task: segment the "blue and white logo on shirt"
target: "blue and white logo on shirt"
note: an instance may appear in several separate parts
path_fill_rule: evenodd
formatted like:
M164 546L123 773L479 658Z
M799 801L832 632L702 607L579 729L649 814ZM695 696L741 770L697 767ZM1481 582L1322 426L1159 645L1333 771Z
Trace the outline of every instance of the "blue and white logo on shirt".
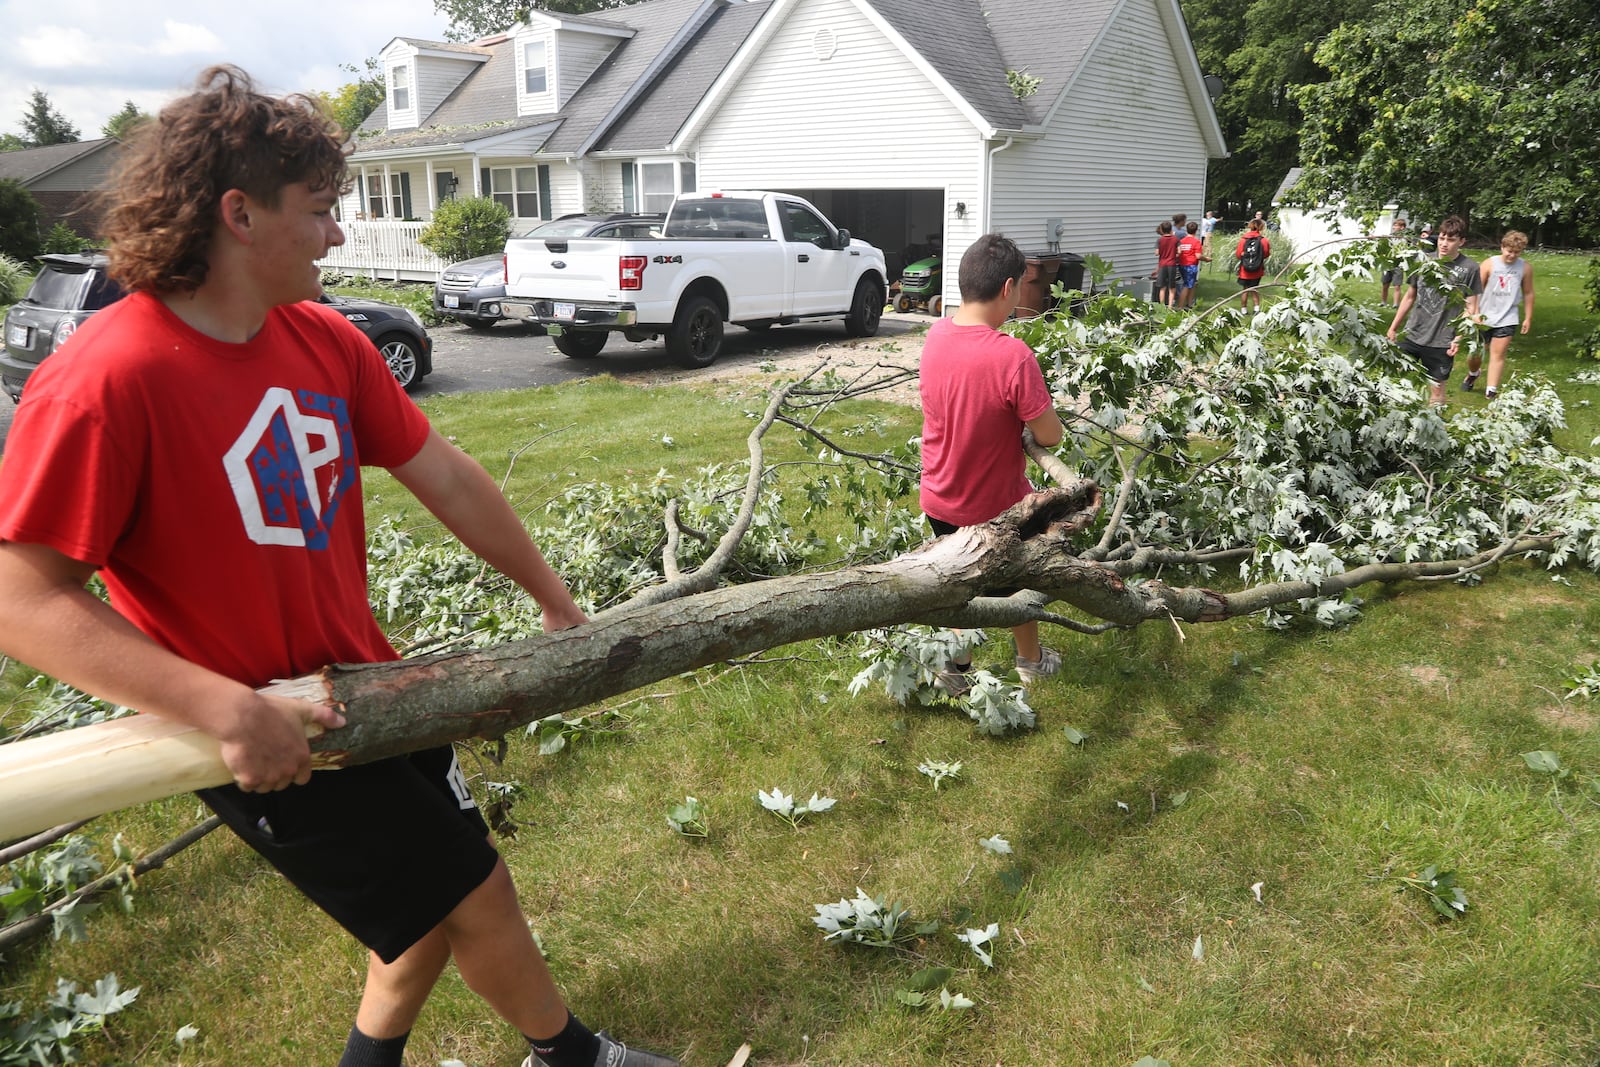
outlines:
M309 391L276 387L267 390L242 434L224 456L224 465L247 534L254 543L325 550L344 493L356 483L354 439L345 400Z

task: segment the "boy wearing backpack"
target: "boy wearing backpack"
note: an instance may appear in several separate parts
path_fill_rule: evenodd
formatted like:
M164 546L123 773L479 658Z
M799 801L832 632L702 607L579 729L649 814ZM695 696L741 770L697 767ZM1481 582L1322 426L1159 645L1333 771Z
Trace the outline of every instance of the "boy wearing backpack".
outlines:
M1238 278L1241 289L1241 308L1248 310L1252 300L1258 312L1260 308L1259 283L1265 272L1265 264L1271 253L1270 243L1263 232L1264 223L1259 216L1251 220L1245 233L1240 239L1236 247L1236 256L1238 260Z

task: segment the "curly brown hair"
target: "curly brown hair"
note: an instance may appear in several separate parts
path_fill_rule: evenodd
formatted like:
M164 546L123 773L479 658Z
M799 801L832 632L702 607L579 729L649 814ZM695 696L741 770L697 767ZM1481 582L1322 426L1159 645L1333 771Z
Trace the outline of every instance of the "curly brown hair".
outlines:
M283 186L304 181L313 189L345 188L349 171L339 127L313 98L298 94L280 98L260 94L248 74L231 65L209 67L197 78L196 91L164 107L156 121L140 124L102 201L111 272L127 289L162 294L198 289L207 276L209 248L221 196L236 188L270 209L277 208Z

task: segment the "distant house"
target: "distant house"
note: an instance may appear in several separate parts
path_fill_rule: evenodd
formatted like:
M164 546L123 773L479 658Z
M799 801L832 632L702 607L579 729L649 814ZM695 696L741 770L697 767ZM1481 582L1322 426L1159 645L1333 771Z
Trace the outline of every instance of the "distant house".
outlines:
M885 249L892 271L933 249L953 260L984 231L1006 232L1031 253L1098 253L1129 277L1152 269L1156 222L1176 211L1203 211L1207 161L1226 151L1176 0L653 0L579 17L537 11L502 35L459 46L396 38L381 53L390 98L366 123L351 159L360 179L344 206L346 219L426 218L443 197L477 191L506 203L523 231L545 218L583 210L661 210L679 190L763 188L794 192L811 199L838 224ZM954 270L946 272L946 303L959 301Z
M45 228L62 221L82 236L93 237L97 234L99 220L91 202L91 195L105 183L120 155L121 143L111 137L0 153L0 178L19 181L43 208Z
M1389 205L1370 223L1343 213L1338 204L1303 206L1283 206L1283 202L1303 173L1303 168L1296 167L1289 170L1271 199L1278 229L1289 241L1299 262L1319 263L1349 239L1375 235L1388 235L1397 216L1397 206Z

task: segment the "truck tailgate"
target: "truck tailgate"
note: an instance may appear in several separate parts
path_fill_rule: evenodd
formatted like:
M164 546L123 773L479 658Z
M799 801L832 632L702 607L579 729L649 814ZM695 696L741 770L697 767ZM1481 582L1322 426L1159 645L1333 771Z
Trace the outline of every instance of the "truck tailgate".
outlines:
M622 300L628 296L619 290L619 256L627 249L643 243L635 240L622 241L612 238L578 238L547 242L536 238L519 238L507 248L508 275L505 290L509 296L554 299L582 298L587 299Z

